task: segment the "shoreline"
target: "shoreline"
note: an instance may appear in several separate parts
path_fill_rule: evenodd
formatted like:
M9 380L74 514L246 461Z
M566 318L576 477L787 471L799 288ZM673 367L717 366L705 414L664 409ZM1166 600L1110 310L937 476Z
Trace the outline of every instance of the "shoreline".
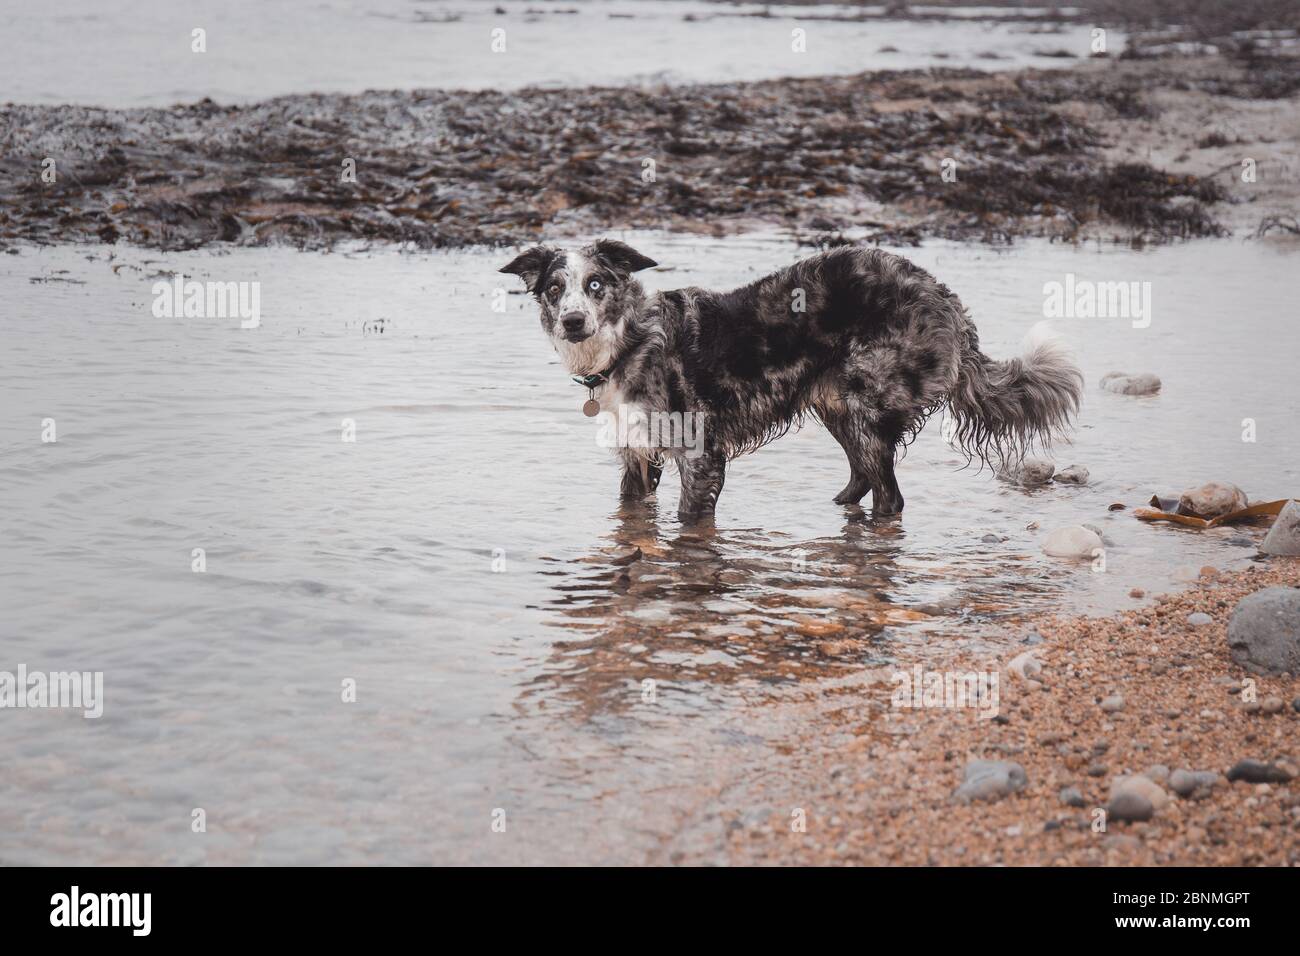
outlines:
M1225 626L1237 600L1265 586L1300 586L1300 558L1271 558L1245 571L1225 575L1206 567L1197 583L1177 594L1156 596L1145 606L1105 617L1036 618L1016 630L1043 638L991 659L955 650L942 660L927 660L926 670L997 668L1002 692L997 718L981 719L974 708L899 708L891 705L893 668L881 668L794 707L798 713L781 721L796 734L778 745L784 767L763 769L753 803L806 808L807 832L792 832L789 812L775 811L766 819L718 810L723 836L706 856L706 862L783 865L1300 865L1300 691L1300 675L1265 677L1250 674L1229 658ZM1107 818L1104 833L1094 829L1098 808L1106 807L1117 777L1148 774L1166 799L1146 823ZM968 760L1016 761L1028 779L1021 791L966 803L954 797ZM1284 783L1226 782L1227 771L1246 758L1271 763L1294 775ZM1216 784L1182 798L1171 788L1169 774L1181 769L1219 774ZM1241 699L1244 677L1255 680L1256 706L1245 706ZM674 851L670 841L667 852L673 863L691 863L698 849ZM1062 789L1077 789L1077 806L1062 803ZM1208 613L1212 623L1193 626L1187 615ZM1041 668L1023 665L1028 650Z
M408 243L420 248L504 246L632 228L723 236L759 228L786 228L805 246L833 245L861 232L867 242L912 246L929 237L1002 243L1033 235L1062 240L1107 239L1139 243L1257 231L1267 221L1286 234L1300 212L1295 60L1267 57L1251 61L1202 56L1167 59L1094 59L1063 70L992 73L947 69L655 88L528 89L510 94L431 91L285 96L249 106L223 107L209 100L165 109L105 109L8 105L0 108L8 164L0 173L0 242L125 242L169 251L225 244L327 248L349 240ZM1257 181L1243 185L1236 173L1243 151L1258 165ZM1207 130L1205 112L1234 116L1230 130ZM41 182L43 158L56 157L57 181ZM356 182L342 182L347 160L355 163Z

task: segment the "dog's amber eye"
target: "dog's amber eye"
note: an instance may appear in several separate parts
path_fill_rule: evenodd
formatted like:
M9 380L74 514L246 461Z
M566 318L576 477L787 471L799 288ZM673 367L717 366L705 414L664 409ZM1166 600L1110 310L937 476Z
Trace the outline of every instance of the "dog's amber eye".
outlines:
M548 294L553 297L559 294L560 288L557 284L552 284L548 290Z
M592 279L589 283L589 289L593 292L598 291L601 287L600 281L596 279Z

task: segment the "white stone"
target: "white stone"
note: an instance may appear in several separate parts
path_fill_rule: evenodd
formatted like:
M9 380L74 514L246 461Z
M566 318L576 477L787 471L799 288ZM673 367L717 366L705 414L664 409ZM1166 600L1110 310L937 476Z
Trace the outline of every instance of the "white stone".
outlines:
M1051 531L1042 545L1043 552L1052 557L1083 559L1090 559L1094 557L1097 550L1103 547L1102 538L1094 532L1081 526L1069 526Z

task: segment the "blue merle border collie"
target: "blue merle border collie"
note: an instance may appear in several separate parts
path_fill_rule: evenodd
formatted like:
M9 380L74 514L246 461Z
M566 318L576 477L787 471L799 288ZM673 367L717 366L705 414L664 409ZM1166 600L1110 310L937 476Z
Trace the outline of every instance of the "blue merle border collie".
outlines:
M895 474L895 453L915 436L932 413L946 406L954 423L951 439L970 457L990 463L1021 457L1033 443L1048 444L1078 410L1083 376L1051 341L1032 345L1023 357L999 362L981 353L975 326L958 298L927 272L902 257L879 250L843 247L820 253L728 293L688 287L647 296L633 274L658 264L623 242L602 239L577 251L530 247L499 271L520 276L540 305L542 326L569 372L592 390L588 413L627 415L629 411L695 414L703 424L703 446L695 456L673 447L622 448L622 496L637 499L655 492L664 466L671 460L681 473L680 518L689 522L712 513L722 489L728 460L763 446L811 416L821 421L845 450L851 477L834 502L855 505L870 491L873 515L897 515L905 505Z

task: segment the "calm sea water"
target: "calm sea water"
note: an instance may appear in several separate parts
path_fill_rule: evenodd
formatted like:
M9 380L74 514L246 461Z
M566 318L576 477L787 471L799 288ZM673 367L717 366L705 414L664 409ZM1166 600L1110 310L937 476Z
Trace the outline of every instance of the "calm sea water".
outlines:
M0 669L104 671L105 716L93 721L69 711L0 710L0 863L394 863L653 861L672 835L746 799L726 768L762 762L784 697L886 662L912 662L955 638L996 644L1018 637L1017 617L1044 610L1102 611L1132 605L1129 589L1162 590L1206 564L1233 568L1250 560L1260 532L1227 529L1203 534L1144 524L1106 507L1221 477L1264 499L1297 494L1297 327L1290 320L1297 251L1230 240L1135 252L1021 243L1012 252L938 244L908 252L957 291L974 312L987 353L1009 357L1043 310L1043 283L1060 279L1150 281L1154 317L1145 330L1124 319L1060 320L1059 330L1076 351L1090 383L1079 431L1056 459L1089 467L1091 485L1026 491L960 466L932 423L898 470L908 505L902 521L881 523L830 501L848 473L840 450L817 425L734 464L711 532L678 525L674 474L651 508L619 510L616 469L521 295L492 311L504 252L308 254L272 249L174 254L106 247L25 248L0 258ZM642 234L628 238L668 268L644 274L651 288L734 285L800 255L789 242L763 236L712 241ZM197 279L261 282L262 327L242 330L238 319L155 319L151 284L177 270ZM1040 555L1044 530L1081 520L1099 524L1109 541L1106 573ZM1157 372L1165 382L1158 398L1129 398L1098 391L1098 378L1111 369ZM207 833L190 832L194 808L207 812ZM43 420L55 419L57 443L41 443ZM818 644L846 640L848 650L828 658ZM1257 422L1257 442L1242 442L1244 418ZM193 549L205 549L206 572L192 571ZM506 811L506 833L490 829L496 809ZM341 441L344 418L355 422L355 442ZM346 680L356 681L356 702L341 700Z
M115 107L156 106L211 97L222 103L253 101L283 94L421 88L515 88L527 85L571 86L751 80L785 76L814 76L941 65L994 69L1069 64L1050 55L1062 49L1082 58L1090 54L1091 26L1030 23L900 21L836 22L813 17L859 14L859 8L715 4L688 0L320 0L296 2L164 0L109 4L94 0L68 0L55 7L9 3L0 37L0 98L17 103L69 103ZM206 53L193 53L191 39L195 28L206 30ZM806 52L792 52L794 29L806 30ZM1107 47L1116 52L1123 48L1123 34L1111 30ZM493 30L504 30L504 51L493 52ZM736 16L767 10L768 17Z

